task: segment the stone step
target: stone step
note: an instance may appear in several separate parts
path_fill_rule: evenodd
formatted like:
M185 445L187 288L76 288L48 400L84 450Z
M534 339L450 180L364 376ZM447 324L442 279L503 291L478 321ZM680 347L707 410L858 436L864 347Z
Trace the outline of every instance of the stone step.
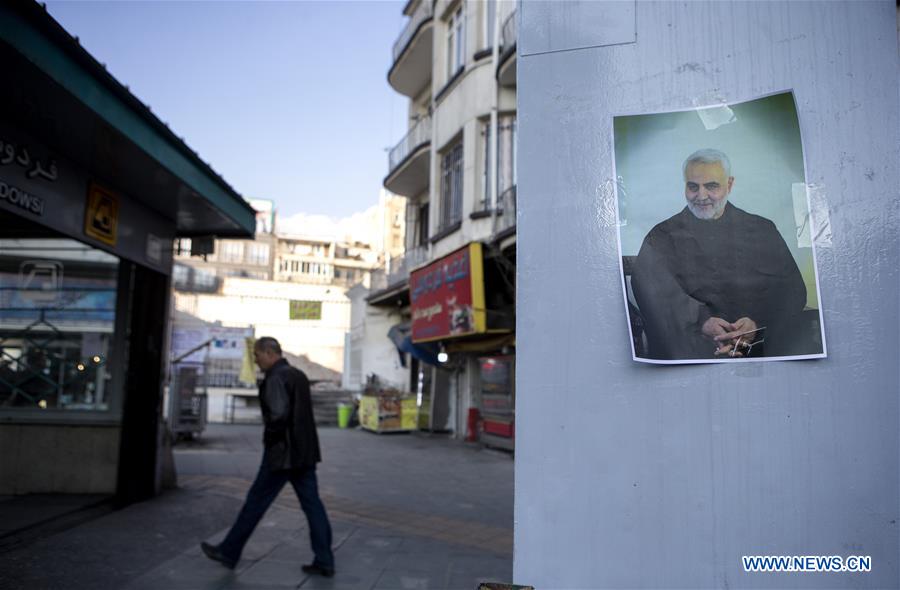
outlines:
M352 404L352 392L341 390L312 390L312 398L313 408L316 424L320 426L337 426L337 404L340 403Z

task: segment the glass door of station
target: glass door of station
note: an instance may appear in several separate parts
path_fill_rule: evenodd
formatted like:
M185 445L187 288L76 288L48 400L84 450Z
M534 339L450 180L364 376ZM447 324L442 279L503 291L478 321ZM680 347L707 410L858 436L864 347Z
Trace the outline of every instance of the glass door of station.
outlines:
M115 327L119 258L6 212L0 211L0 413L10 417L27 411L55 414L59 411L110 411L112 396L109 358Z

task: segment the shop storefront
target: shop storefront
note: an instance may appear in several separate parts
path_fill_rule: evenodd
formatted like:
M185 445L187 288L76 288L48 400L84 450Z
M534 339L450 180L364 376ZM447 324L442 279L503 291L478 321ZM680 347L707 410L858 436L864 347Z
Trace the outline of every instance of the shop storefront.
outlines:
M227 235L251 238L256 224L253 210L193 152L102 67L35 2L11 2L0 7L0 58L6 90L0 94L0 449L0 494L47 493L115 493L123 503L151 496L158 490L162 429L160 421L173 238L181 236Z
M510 449L514 449L515 427L515 358L513 355L487 356L477 358L481 424L480 437L483 442L492 446Z
M458 438L477 439L489 445L510 449L514 446L514 410L515 406L514 369L514 264L480 242L474 242L411 273L410 282L411 340L418 345L429 343L440 350L438 367L420 367L420 427L432 430L451 430Z

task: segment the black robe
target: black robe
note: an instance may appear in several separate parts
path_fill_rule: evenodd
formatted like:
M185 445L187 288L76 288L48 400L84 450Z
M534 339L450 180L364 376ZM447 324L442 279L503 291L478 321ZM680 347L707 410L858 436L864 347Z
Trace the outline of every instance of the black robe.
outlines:
M711 317L719 317L731 323L745 316L754 320L759 328L767 328L760 335L766 342L754 347L753 355L777 356L817 352L804 350L805 334L801 334L800 319L806 300L806 288L796 263L779 232L770 220L746 212L728 203L722 216L716 220L702 220L695 217L688 208L655 226L646 237L633 266L632 289L643 319L648 342L647 358L670 360L702 359L713 358L716 344L701 334L702 324Z

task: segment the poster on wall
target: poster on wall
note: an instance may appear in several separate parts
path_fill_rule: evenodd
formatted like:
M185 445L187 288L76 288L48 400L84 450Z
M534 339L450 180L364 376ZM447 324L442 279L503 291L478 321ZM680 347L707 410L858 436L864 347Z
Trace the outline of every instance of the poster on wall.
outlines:
M618 240L624 298L631 340L634 361L663 364L710 363L824 358L826 350L802 142L794 94L786 91L745 102L670 112L613 117L614 160Z

